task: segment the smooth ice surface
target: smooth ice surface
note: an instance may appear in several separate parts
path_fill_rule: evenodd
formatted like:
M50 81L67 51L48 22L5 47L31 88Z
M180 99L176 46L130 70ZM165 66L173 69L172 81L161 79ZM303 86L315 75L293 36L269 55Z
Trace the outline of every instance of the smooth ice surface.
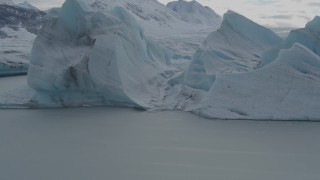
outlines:
M0 110L0 180L20 180L24 179L39 180L86 180L90 179L99 180L114 179L129 180L206 180L210 179L227 180L288 180L315 180L320 179L319 165L320 157L320 123L292 122L265 122L243 121L219 121L202 119L188 113L178 112L145 112L128 109L100 107L93 108L51 109L43 110ZM0 78L0 83L8 86L0 86L0 92L20 85L24 77Z
M184 74L184 82L191 87L208 91L214 81L217 74L225 74L249 71L257 67L259 64L260 55L265 51L280 43L281 39L276 34L270 30L253 22L245 17L233 11L228 11L224 16L221 26L218 30L212 33L207 37L202 46L195 54L192 62Z
M281 51L278 58L272 63L262 68L248 73L225 75L219 76L208 94L199 105L197 113L203 116L213 118L238 119L289 120L320 120L320 94L319 90L320 86L320 57L305 47L299 44L295 44L291 49Z

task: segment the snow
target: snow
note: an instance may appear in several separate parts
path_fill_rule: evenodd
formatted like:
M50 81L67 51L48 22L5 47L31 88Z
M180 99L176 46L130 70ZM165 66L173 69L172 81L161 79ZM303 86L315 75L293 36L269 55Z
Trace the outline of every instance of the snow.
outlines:
M27 9L32 9L38 11L39 11L39 9L32 5L27 1L24 2L16 4L16 6Z
M212 33L207 37L202 46L195 54L192 62L184 74L184 82L191 87L208 91L214 81L217 74L222 74L243 72L255 69L260 64L260 55L265 51L275 46L281 42L281 40L275 33L268 29L255 23L241 15L232 11L228 11L225 15L221 26L218 30Z
M248 73L225 75L218 76L211 90L199 105L196 112L202 116L213 118L238 119L287 120L319 120L320 114L320 93L318 90L320 87L320 57L305 47L300 44L295 44L291 49L281 51L278 58L272 63L262 68Z
M35 36L34 34L28 32L25 28L19 27L16 29L12 29L8 27L2 27L0 31L6 34L6 37L1 39L0 50L0 76L14 75L19 74L26 74L28 66L29 61L30 53Z
M116 7L111 11L96 11L86 4L80 1L68 0L63 4L58 17L52 17L43 28L35 41L32 51L31 60L28 75L28 84L38 92L31 101L41 107L50 107L96 105L103 105L124 106L146 108L152 108L151 102L158 101L161 97L159 86L171 74L168 65L171 54L169 50L163 48L159 45L145 37L143 30L129 13L124 8Z
M190 2L182 0L177 1L171 2L167 4L167 7L179 14L184 21L196 24L199 24L213 26L217 27L221 24L221 19L219 15L214 11L210 8L206 6L202 6L201 4L194 0L190 1Z
M88 1L92 6L103 11L108 11L116 6L120 6L128 10L136 19L143 28L146 35L147 36L162 44L168 48L174 51L178 59L190 60L192 55L195 51L195 50L202 42L209 33L215 30L219 27L219 24L209 26L205 24L196 24L190 21L188 22L184 21L181 16L164 5L155 0L116 0L118 1L110 0L100 0L98 1Z
M13 5L15 4L10 0L0 0L0 4Z

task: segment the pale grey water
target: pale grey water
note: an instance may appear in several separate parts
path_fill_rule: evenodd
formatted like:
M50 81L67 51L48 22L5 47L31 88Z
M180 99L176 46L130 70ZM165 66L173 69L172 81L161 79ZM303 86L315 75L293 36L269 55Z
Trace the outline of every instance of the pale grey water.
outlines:
M131 109L100 107L94 108L51 109L43 110L0 110L0 180L210 180L320 180L320 123L292 122L221 121L203 119L189 113L177 112L144 112ZM24 76L0 79L1 88L0 92L11 87L24 81Z

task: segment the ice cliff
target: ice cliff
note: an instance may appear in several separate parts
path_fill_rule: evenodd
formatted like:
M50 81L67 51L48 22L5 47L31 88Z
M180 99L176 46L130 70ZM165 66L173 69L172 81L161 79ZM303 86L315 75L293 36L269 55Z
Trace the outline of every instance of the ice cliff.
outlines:
M210 88L217 74L222 74L242 72L251 70L257 67L260 62L260 55L265 51L273 47L281 42L281 40L275 33L268 29L255 23L243 16L233 11L228 11L224 16L221 26L218 30L212 33L207 37L202 46L195 54L192 62L184 74L184 82L191 87L208 91Z
M43 107L83 106L88 105L107 105L137 107L148 109L151 101L156 101L160 99L159 84L168 74L168 69L167 64L171 55L169 51L146 38L142 29L131 15L124 9L120 7L116 7L109 11L96 11L84 2L77 0L66 0L61 9L55 9L50 12L48 22L44 25L33 46L30 66L28 74L28 83L36 92L31 101L33 105Z

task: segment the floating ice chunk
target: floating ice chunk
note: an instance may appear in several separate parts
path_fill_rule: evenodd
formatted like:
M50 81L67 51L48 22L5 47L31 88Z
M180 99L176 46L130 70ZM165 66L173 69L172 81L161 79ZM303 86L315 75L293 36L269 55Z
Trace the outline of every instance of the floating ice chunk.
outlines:
M313 20L306 24L305 28L303 28L291 31L286 39L277 47L271 50L266 52L262 55L261 62L261 66L263 66L275 60L277 57L281 49L288 49L292 47L294 43L299 43L310 49L310 50L319 55L320 55L320 17L316 16Z
M61 9L50 13L52 15L50 19L44 27L35 41L32 52L31 61L28 78L28 83L32 88L36 90L36 94L32 100L35 105L52 107L69 106L100 105L109 105L150 108L150 102L161 98L157 84L164 79L163 75L167 67L171 54L168 50L159 46L145 37L142 29L132 16L123 8L117 7L110 11L101 12L93 9L85 2L74 0L67 0L63 5Z
M259 64L260 55L265 51L279 44L281 40L275 33L268 29L255 23L243 16L232 11L228 11L225 15L220 29L210 34L204 42L202 47L194 54L193 60L189 67L184 74L184 83L191 87L208 91L214 81L217 74L225 74L230 73L245 72L256 68Z
M196 111L200 115L211 118L234 119L252 119L275 120L319 120L320 114L320 57L315 54L307 48L299 44L295 44L291 49L281 51L278 58L272 63L260 69L247 73L223 75L219 76L208 94L199 105Z

